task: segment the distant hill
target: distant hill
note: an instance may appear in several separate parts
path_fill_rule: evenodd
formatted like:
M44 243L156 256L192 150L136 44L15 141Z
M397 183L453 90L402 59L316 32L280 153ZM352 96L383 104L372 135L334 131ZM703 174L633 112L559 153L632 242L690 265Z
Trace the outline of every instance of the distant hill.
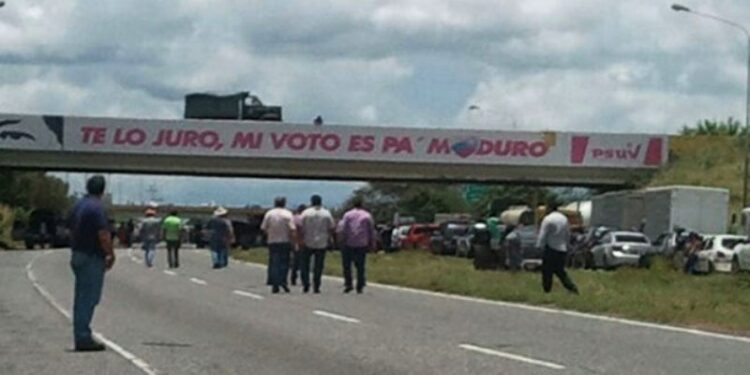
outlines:
M726 188L730 190L730 206L733 213L740 212L742 203L743 154L741 138L723 135L691 135L689 136L675 136L670 138L670 162L668 167L658 173L645 184L647 186L682 185L691 185Z

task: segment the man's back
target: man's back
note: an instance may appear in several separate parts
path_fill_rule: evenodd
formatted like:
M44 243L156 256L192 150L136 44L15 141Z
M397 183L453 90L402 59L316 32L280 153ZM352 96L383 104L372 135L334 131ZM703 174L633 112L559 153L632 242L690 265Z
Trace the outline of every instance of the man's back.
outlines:
M374 223L371 215L365 210L356 208L347 212L341 220L339 231L342 235L345 246L354 247L368 247L374 245Z
M213 217L207 224L206 228L210 233L210 239L212 246L225 246L226 239L230 238L231 228L231 223L227 219L219 217Z
M322 249L327 247L329 242L330 232L334 227L334 221L330 212L326 209L322 207L311 207L304 211L301 216L302 222L302 236L306 247L316 249Z
M80 200L72 210L69 220L69 225L71 232L72 246L72 250L87 253L104 255L98 237L98 232L102 230L107 230L109 225L104 208L100 200L93 197L89 196Z
M165 236L165 240L170 241L177 241L180 239L180 235L182 224L182 220L178 217L174 215L169 215L164 221L162 225L164 232Z
M147 217L141 222L140 237L142 242L149 242L151 243L159 241L159 235L161 227L161 219L154 217Z
M567 250L569 238L569 224L566 216L559 212L555 211L547 215L543 220L540 227L540 232L537 247L544 249L545 247L549 247L555 250L566 252Z
M267 243L287 243L292 241L292 232L295 228L293 216L292 212L284 208L275 208L268 211L264 217L261 227L267 234Z

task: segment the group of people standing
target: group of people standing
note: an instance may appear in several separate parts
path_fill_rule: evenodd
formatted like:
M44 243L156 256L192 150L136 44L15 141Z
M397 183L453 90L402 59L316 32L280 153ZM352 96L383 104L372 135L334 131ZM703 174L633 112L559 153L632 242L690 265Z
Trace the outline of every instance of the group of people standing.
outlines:
M352 203L353 208L345 213L337 226L330 211L323 207L320 195L313 195L310 200L311 206L294 214L286 208L286 199L280 196L274 200L274 208L266 213L260 227L266 234L269 253L267 284L271 286L273 293L290 292L287 282L291 273L293 283L296 278L295 273L299 271L304 293L308 293L312 287L313 293L320 293L326 252L336 244L341 248L344 283L344 292L348 293L356 289L357 293L362 293L366 284L365 267L366 254L376 246L376 235L374 221L370 213L364 210L362 199L355 199ZM357 276L356 285L352 279L352 264L356 268ZM312 286L310 282L310 271L311 261L313 277Z
M330 211L323 207L321 196L313 195L310 200L310 206L295 215L286 208L286 198L275 198L274 207L265 214L260 228L266 233L269 250L268 282L273 293L290 292L287 284L291 255L296 257L304 292L320 293L326 251L336 244L341 250L345 294L355 290L361 294L366 286L365 266L367 253L376 248L376 232L373 217L363 207L363 201L356 197L352 202L352 208L345 213L337 225ZM116 259L108 219L101 199L105 190L105 179L97 174L87 181L87 196L77 202L68 219L72 242L72 255L70 264L75 277L73 315L75 351L105 351L105 346L95 340L89 326L101 297L105 272L113 267ZM551 291L553 276L557 276L568 290L577 294L578 290L564 269L570 231L566 217L551 207L550 213L542 221L537 246L544 250L542 275L544 292ZM147 267L153 267L156 244L163 239L167 242L169 268L178 268L182 221L174 210L163 220L157 217L156 207L149 207L139 233L143 245ZM214 268L227 267L229 250L234 240L234 234L227 210L219 206L207 227L211 232L211 248ZM352 265L357 270L356 285L353 280ZM314 278L310 284L310 267L312 261Z
M168 268L179 268L179 250L181 246L181 240L183 229L182 219L178 215L177 211L171 211L168 216L162 219L157 216L157 209L154 204L146 209L145 213L145 217L140 224L139 232L139 238L142 244L142 248L145 252L144 257L146 267L152 268L154 264L157 244L162 240L166 241Z

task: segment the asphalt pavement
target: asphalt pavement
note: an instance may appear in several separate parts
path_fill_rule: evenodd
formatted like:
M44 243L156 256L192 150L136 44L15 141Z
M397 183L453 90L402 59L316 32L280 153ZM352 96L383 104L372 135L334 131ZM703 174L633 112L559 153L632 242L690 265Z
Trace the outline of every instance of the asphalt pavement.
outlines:
M207 251L186 250L181 253L181 269L166 271L165 251L159 249L156 268L146 269L140 251L121 250L115 269L107 274L103 300L97 312L93 326L115 350L93 354L71 353L70 324L61 312L71 311L73 277L68 264L70 251L0 252L0 318L0 374L373 374L747 374L750 340L652 325L641 325L554 310L480 301L372 285L361 295L343 295L341 279L325 278L322 295L304 294L296 287L291 294L272 295L265 285L265 267L232 262L227 269L212 270Z

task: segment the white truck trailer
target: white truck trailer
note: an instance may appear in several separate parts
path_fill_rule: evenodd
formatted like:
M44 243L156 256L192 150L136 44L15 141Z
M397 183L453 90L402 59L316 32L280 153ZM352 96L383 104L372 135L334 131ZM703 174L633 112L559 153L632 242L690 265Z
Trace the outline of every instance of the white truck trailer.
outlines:
M650 239L654 240L662 234L672 231L675 227L682 227L702 233L718 234L727 232L729 217L729 193L727 189L690 186L666 186L633 191L627 191L605 194L595 197L592 204L592 226L612 226L626 231L644 225L644 232Z

